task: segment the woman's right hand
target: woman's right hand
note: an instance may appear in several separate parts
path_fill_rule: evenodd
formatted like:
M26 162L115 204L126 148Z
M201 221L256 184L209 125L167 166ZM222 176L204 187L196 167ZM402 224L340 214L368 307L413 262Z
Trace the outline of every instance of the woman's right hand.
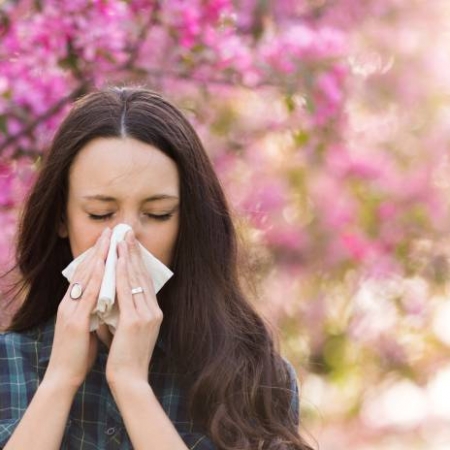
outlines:
M110 243L111 231L108 227L103 232L90 252L77 268L75 272L70 285L58 308L53 344L49 364L43 382L57 383L71 389L74 393L83 382L95 360L97 352L97 336L89 331L90 316L96 304L103 276L105 263ZM75 282L81 284L83 290L82 297L76 300L70 298L70 292Z

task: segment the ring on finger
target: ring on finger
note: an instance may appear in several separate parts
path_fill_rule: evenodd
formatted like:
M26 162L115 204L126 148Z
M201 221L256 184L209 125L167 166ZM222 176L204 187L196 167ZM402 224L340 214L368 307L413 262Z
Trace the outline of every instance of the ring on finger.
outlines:
M75 282L72 286L69 294L71 299L73 300L77 300L81 298L83 293L83 288L81 283Z
M142 293L144 292L144 288L140 286L136 287L131 289L131 294L133 295L137 294Z

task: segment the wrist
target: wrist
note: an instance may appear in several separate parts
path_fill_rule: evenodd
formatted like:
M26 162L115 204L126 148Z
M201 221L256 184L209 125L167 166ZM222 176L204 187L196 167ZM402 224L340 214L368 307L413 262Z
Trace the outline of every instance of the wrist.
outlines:
M37 400L45 403L51 405L54 410L59 412L63 411L66 417L71 407L77 390L67 384L56 382L52 380L44 378L37 389L35 396Z
M124 397L128 398L133 397L137 397L151 393L153 394L153 391L150 385L146 379L127 377L115 377L112 379L108 379L108 384L115 399L119 400Z
M43 379L40 384L39 389L51 392L56 395L61 395L73 398L75 395L80 385L80 383L74 381L64 377L53 375L55 374L46 373Z

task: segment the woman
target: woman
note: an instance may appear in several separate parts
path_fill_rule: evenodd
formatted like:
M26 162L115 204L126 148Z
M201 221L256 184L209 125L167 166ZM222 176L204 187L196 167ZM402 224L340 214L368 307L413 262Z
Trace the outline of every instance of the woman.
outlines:
M18 235L17 260L22 279L21 289L24 299L6 334L0 335L0 449L70 449L309 449L298 434L298 393L294 369L276 352L266 326L245 299L238 283L235 233L222 189L196 133L178 109L157 94L144 89L118 88L90 94L78 101L61 126L25 206ZM116 274L117 296L120 318L114 336L103 326L89 333L89 321L100 287L113 226L123 222L133 229L119 245ZM175 273L156 298L153 286L144 269L138 242ZM70 286L60 273L72 260L90 248L88 257L78 266Z

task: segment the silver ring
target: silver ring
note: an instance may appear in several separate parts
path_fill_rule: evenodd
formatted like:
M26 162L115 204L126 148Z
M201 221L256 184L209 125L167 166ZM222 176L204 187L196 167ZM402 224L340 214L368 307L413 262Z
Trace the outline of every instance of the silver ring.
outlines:
M132 289L131 288L131 293L132 295L142 293L144 292L144 289L140 286Z
M81 298L83 293L83 288L81 284L82 283L75 283L73 284L69 294L71 299L73 300L77 300Z

